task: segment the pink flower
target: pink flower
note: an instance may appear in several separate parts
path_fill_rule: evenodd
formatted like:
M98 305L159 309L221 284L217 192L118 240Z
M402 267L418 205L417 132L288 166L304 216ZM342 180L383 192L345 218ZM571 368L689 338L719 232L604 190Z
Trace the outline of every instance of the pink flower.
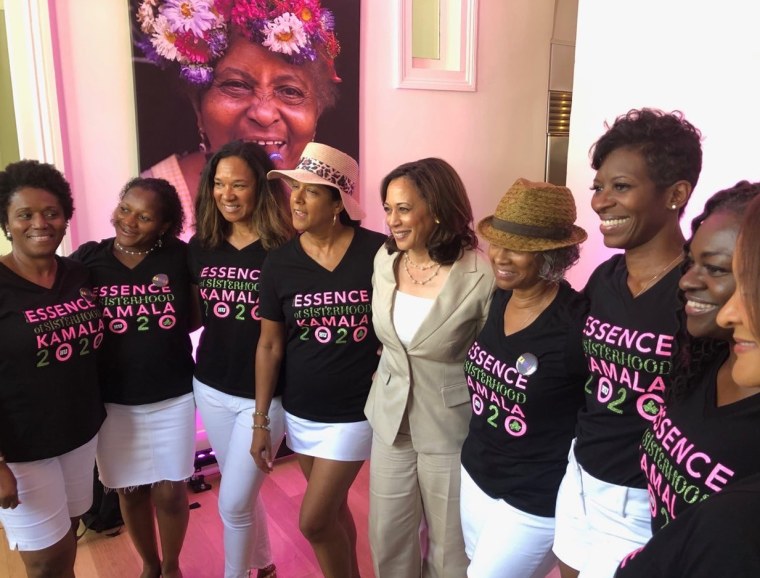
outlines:
M182 61L196 64L204 64L208 62L210 56L208 44L203 40L196 37L191 33L185 32L177 35L175 42L176 50L184 57Z

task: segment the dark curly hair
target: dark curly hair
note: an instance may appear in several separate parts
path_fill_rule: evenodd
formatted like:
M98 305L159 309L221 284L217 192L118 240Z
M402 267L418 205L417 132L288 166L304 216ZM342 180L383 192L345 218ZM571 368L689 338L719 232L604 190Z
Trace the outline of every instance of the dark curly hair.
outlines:
M611 127L605 123L606 133L591 146L592 165L593 170L599 170L607 156L618 148L625 147L639 150L646 163L650 177L659 191L663 191L668 187L678 181L685 180L694 188L698 181L702 165L701 133L696 127L686 120L680 111L666 112L657 109L644 108L631 110L627 113L616 118ZM683 206L678 214L683 213Z
M253 173L255 180L255 209L251 216L251 224L259 236L263 247L268 250L278 247L291 238L294 233L291 222L288 204L280 181L267 181L267 175L274 167L265 149L255 143L238 140L226 144L210 158L203 171L195 203L196 237L203 247L214 249L220 247L231 231L231 225L220 213L214 197L214 181L218 164L224 158L237 157L245 161Z
M36 160L23 160L7 165L0 175L0 227L7 232L8 218L8 209L13 195L22 188L37 188L45 190L57 198L62 208L65 218L68 222L73 217L74 209L73 199L70 186L61 172L51 164L43 163Z
M119 199L121 201L129 190L137 187L149 190L154 193L159 204L159 211L163 224L170 224L166 233L174 237L178 237L183 230L185 221L185 217L179 196L174 186L164 179L158 178L150 178L136 177L129 181L120 192Z
M686 316L682 308L679 312L679 326L676 342L678 346L671 375L670 399L677 401L684 399L700 377L706 374L711 366L728 353L729 343L720 339L701 337L692 337L687 331ZM760 183L752 183L744 180L731 187L720 191L711 196L705 204L703 212L691 221L691 238L683 248L688 256L691 241L699 228L706 219L714 214L726 212L741 217L745 212L748 206L760 193ZM690 265L687 258L681 269L682 275L686 273ZM684 292L679 291L680 300L685 304Z
M388 187L392 181L404 177L412 183L428 205L437 225L427 243L427 250L432 260L443 265L450 265L460 258L466 249L477 249L478 240L473 228L473 213L464 183L451 165L439 158L426 158L420 160L403 164L391 171L383 180L381 186L381 199L385 204ZM398 251L395 239L390 235L385 244L389 254Z

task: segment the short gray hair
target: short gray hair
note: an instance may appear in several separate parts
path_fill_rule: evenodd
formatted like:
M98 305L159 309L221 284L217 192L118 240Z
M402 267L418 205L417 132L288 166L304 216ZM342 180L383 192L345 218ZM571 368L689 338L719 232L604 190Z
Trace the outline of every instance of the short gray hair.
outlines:
M538 274L541 278L551 282L558 282L564 279L565 274L568 269L578 262L580 255L580 250L577 244L541 252L543 261Z

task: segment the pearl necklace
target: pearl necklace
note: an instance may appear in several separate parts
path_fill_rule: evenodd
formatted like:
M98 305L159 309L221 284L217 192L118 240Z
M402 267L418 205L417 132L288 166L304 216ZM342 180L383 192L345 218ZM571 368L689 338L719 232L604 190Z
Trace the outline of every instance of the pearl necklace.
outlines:
M650 279L646 282L640 290L633 295L634 298L636 298L650 288L655 282L658 279L664 274L672 269L674 265L682 260L683 256L682 254L678 254L675 259L670 262Z
M130 250L122 246L118 241L114 240L114 245L117 250L128 255L135 256L142 256L147 255L152 252L156 249L161 246L160 238L151 248L144 251L136 251Z
M404 252L404 267L407 275L414 284L419 285L425 285L432 281L438 274L441 267L441 263L435 263L432 265L424 267L418 267L418 269L428 270L427 269L435 268L434 272L427 278L423 280L418 280L413 277L410 272L409 267L410 257L409 259L408 253Z

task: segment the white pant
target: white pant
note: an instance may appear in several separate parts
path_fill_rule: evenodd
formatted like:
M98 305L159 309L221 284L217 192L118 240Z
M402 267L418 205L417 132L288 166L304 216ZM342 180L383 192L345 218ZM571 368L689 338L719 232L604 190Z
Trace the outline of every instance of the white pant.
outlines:
M0 522L3 526L11 549L17 548L22 551L37 551L55 545L71 531L71 518L79 517L91 507L93 499L93 480L97 435L76 449L56 457L30 462L7 463L16 478L19 504L15 509L0 509Z
M261 568L271 564L272 560L265 509L259 495L259 490L266 476L255 464L250 453L252 437L252 417L256 407L255 400L233 396L207 386L194 378L193 383L195 399L221 472L218 506L224 529L225 578L247 578L249 568ZM269 411L272 446L272 450L275 455L284 436L284 414L280 398L273 398Z
M561 561L580 572L579 578L611 578L624 557L645 544L651 536L651 518L648 493L646 489L624 487L602 481L585 472L575 458L573 441L568 458L568 466L561 484L557 500L554 552Z
M503 500L492 498L482 491L462 466L460 498L461 518L466 553L471 562L467 570L468 578L544 578L556 563L556 558L551 550L554 537L554 518L532 515L512 507Z

